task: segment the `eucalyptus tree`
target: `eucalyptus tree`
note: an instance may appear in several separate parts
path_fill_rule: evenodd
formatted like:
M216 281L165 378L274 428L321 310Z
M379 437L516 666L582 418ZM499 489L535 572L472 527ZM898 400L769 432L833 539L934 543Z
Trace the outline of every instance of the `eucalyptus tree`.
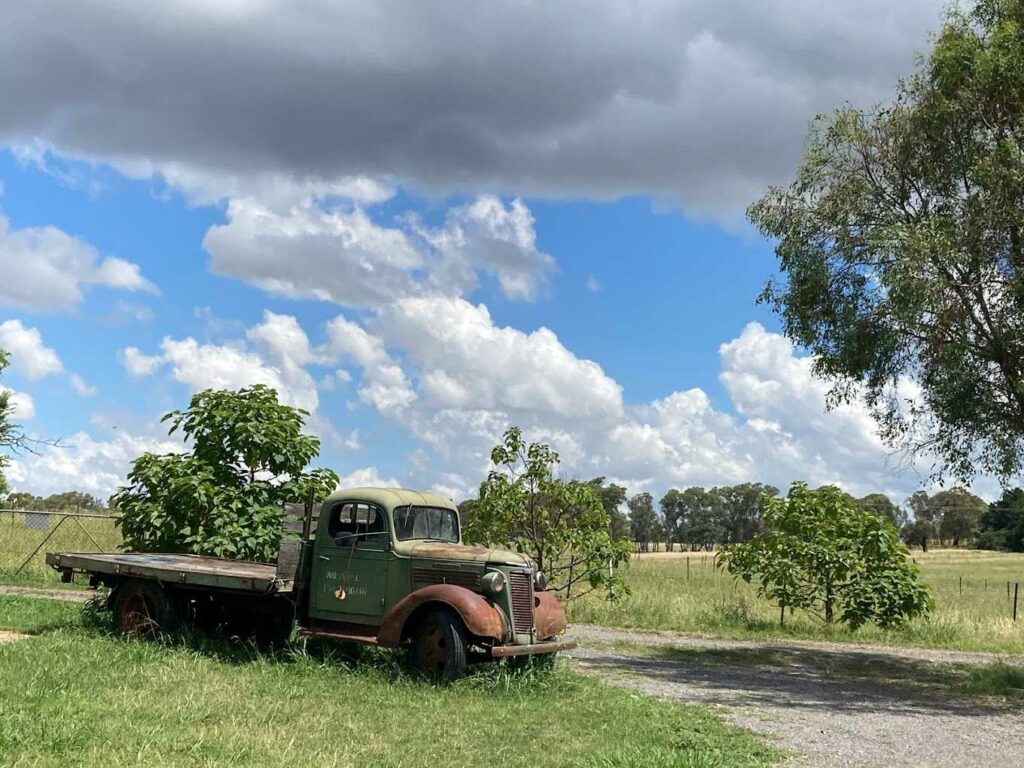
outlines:
M954 3L932 48L913 75L900 83L893 101L866 112L848 105L814 122L801 165L789 187L773 187L748 210L753 224L774 241L782 276L767 285L762 296L781 316L784 333L813 353L814 372L833 384L833 403L864 395L888 442L912 454L936 456L936 473L969 479L978 469L1009 478L1024 469L1024 32L1024 0L978 0L966 11Z

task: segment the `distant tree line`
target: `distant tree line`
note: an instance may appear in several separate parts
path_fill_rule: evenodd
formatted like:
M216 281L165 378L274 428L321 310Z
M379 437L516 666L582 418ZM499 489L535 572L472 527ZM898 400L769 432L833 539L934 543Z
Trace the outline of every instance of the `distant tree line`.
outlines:
M669 490L656 503L653 494L642 492L630 496L626 488L599 477L588 482L608 513L610 534L614 540L631 539L637 552L685 550L710 552L719 546L749 541L762 530L766 505L780 494L778 489L767 484L751 483L710 488L696 487ZM907 544L927 550L931 545L1024 551L1024 489L1007 489L1000 499L990 504L960 486L930 495L924 491L915 492L902 507L883 493L871 493L859 498L844 494L847 500L889 522Z
M107 504L101 499L84 492L74 491L61 492L44 497L25 492L13 492L6 495L0 504L5 509L31 510L38 511L64 511L103 512L107 511Z

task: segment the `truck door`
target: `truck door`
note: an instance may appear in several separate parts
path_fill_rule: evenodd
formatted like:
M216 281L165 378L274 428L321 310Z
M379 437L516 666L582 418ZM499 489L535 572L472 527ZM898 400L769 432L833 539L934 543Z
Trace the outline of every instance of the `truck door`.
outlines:
M316 541L312 573L310 612L314 618L374 625L379 624L382 617L390 552L390 535L383 510L363 502L339 502L332 507L325 519L321 519Z

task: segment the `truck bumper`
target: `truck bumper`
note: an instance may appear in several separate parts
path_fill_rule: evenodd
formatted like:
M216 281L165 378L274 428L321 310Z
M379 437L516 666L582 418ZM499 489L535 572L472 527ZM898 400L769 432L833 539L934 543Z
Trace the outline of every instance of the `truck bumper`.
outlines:
M548 654L572 649L577 647L577 641L573 638L566 638L561 640L523 645L512 645L496 646L491 648L491 656L495 658L502 658L527 655Z

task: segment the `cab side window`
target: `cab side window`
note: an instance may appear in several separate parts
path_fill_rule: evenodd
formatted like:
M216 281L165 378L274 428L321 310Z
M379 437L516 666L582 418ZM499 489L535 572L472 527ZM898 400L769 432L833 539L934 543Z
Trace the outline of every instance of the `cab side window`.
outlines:
M367 546L371 548L377 548L386 543L386 530L383 516L376 507L365 503L350 502L336 505L332 510L328 525L328 533L332 540L337 540L339 536L356 536L356 546Z

